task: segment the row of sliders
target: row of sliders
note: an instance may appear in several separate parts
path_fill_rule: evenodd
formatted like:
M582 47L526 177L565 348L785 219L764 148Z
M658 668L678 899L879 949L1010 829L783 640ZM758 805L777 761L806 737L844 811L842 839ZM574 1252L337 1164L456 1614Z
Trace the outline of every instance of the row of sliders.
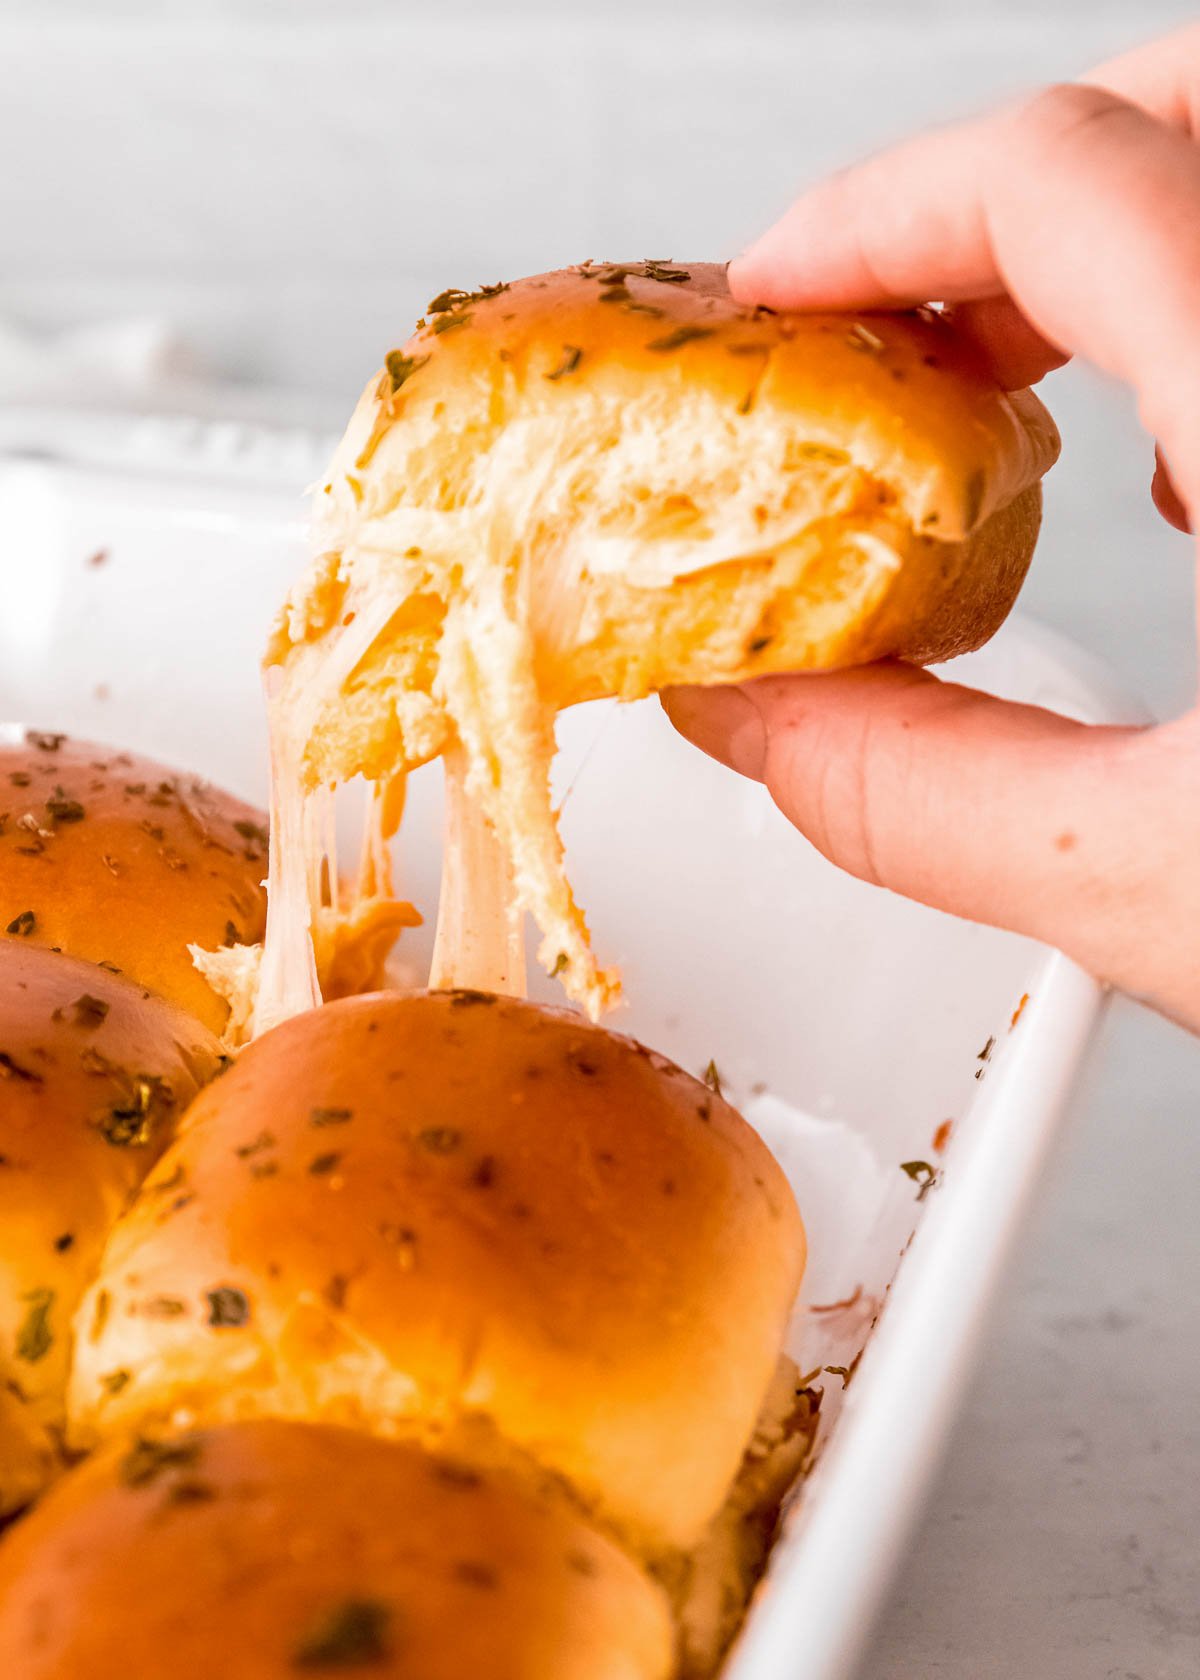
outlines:
M125 754L35 733L0 757L0 1371L0 1672L34 1680L200 1680L219 1668L231 1680L275 1680L315 1671L519 1680L654 1680L710 1673L740 1620L788 1487L811 1445L816 1403L780 1350L804 1262L803 1232L791 1191L768 1150L720 1095L653 1051L565 1012L476 991L370 992L297 1016L231 1057L220 1039L223 1006L198 974L188 950L257 939L263 919L263 818L210 787Z

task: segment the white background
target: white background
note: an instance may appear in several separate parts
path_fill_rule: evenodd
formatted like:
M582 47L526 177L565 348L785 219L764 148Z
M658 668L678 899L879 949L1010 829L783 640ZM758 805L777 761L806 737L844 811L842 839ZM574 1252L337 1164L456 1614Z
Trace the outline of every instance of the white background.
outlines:
M336 428L365 377L434 292L588 257L731 255L805 180L918 124L946 119L1045 78L1061 78L1127 42L1196 15L1186 4L854 3L753 0L600 0L594 5L362 0L0 1L0 322L48 335L78 323L141 315L171 323L215 379L258 384L261 408ZM997 1322L990 1350L919 1540L875 1641L866 1679L1191 1680L1200 1667L1194 1544L1200 1345L1197 1319L1200 1053L1176 1030L1122 1004L1114 1015L1078 1107L1078 1122ZM1154 521L1146 497L1152 454L1125 395L1074 369L1045 387L1065 434L1065 456L1049 483L1047 528L1024 603L1110 660L1164 714L1186 704L1194 679L1190 545Z

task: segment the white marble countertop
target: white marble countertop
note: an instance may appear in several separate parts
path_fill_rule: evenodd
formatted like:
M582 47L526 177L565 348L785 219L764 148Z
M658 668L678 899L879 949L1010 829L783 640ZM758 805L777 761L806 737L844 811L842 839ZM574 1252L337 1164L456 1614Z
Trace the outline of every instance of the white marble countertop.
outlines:
M875 1634L860 1680L1016 1680L1193 1680L1200 1671L1200 1578L1197 1571L1197 1470L1200 1463L1200 1316L1196 1305L1200 1263L1200 1043L1129 1003L1112 1007L1075 1107L1074 1121L998 1310L981 1366L909 1557Z

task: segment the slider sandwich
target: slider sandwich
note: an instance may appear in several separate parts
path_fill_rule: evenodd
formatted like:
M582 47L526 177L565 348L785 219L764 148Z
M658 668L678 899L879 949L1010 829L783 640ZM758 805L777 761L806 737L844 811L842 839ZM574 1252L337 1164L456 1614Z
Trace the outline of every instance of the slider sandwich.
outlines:
M369 383L315 498L316 558L281 614L266 658L274 773L271 901L262 967L231 982L236 1017L253 1033L319 1001L311 930L330 915L330 790L359 775L374 789L367 830L378 848L399 822L407 773L440 755L447 777L447 839L433 983L522 989L524 913L541 929L540 962L595 1019L619 997L618 976L598 963L567 876L548 779L558 710L603 695L631 701L670 684L732 682L772 672L825 670L890 657L932 663L980 646L1003 623L1028 568L1040 519L1040 480L1058 452L1054 424L1031 392L1004 393L932 311L862 317L785 315L733 302L717 265L591 264L433 299L415 334ZM362 914L352 893L332 913Z

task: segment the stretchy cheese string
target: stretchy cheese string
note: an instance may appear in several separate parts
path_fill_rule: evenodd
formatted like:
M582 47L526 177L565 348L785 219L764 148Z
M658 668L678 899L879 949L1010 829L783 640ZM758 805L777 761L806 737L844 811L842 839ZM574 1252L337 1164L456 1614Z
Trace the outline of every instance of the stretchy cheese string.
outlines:
M524 994L523 917L529 910L545 932L538 958L597 1016L618 997L617 978L596 966L583 916L570 890L550 792L555 713L536 688L536 647L570 642L582 592L565 581L565 557L541 555L536 569L520 541L508 547L508 531L481 519L488 541L471 544L477 560L444 568L459 581L445 604L432 697L454 733L442 752L446 781L446 815L441 898L431 982ZM335 714L348 682L379 645L399 612L429 587L421 568L395 565L395 544L408 534L391 514L386 543L375 521L366 540L339 563L352 579L337 600L336 620L311 641L305 619L327 570L292 611L299 629L296 668L268 669L268 712L271 731L272 835L267 930L251 1024L252 1037L321 1001L319 930L336 928L381 881L387 852L378 831L364 842L369 863L345 906L323 900L339 891L327 791L307 785L304 751L319 722ZM376 830L382 794L372 802Z
M515 894L508 855L469 789L469 769L463 748L457 744L444 752L445 798L444 845L438 921L429 985L494 990L518 997L525 994L523 916Z
M271 749L271 830L267 924L249 1032L254 1037L289 1018L322 1002L316 948L322 920L336 931L338 878L332 789L306 789L303 771L304 749L323 707L335 703L346 681L378 639L400 603L383 593L353 604L351 590L338 632L322 642L322 657L301 688L286 687L279 669L268 669L266 680ZM386 850L380 830L383 812L382 798L372 796L355 903L368 900L367 884L379 895L390 891Z
M819 524L872 519L878 510L861 471L829 449L796 468L779 425L745 415L732 434L727 402L692 391L688 482L706 487L684 530L665 511L680 480L679 441L660 417L602 407L584 417L569 407L508 417L494 429L481 414L478 447L419 412L407 422L403 396L385 377L359 410L318 500L318 530L327 550L293 598L271 657L279 669L272 702L273 834L268 925L253 1024L255 1033L320 1001L321 929L335 937L342 909L321 903L311 818L312 764L338 769L340 710L352 710L355 737L346 736L346 764L379 763L394 727L397 774L442 754L447 790L443 886L432 980L523 993L520 917L529 912L542 932L537 960L595 1020L620 998L619 979L596 963L583 914L572 893L550 788L556 707L539 688L539 670L560 672L598 634L609 633L589 580L613 576L652 593L699 569L762 554L769 556L779 588L794 587L822 554ZM407 674L387 696L372 689L390 663ZM870 572L876 589L897 562L882 542L886 566ZM347 685L361 666L366 692L348 696ZM361 882L344 913L354 917L364 889ZM628 493L633 461L642 500ZM331 859L325 870L331 896L338 891ZM434 470L445 449L447 478Z

